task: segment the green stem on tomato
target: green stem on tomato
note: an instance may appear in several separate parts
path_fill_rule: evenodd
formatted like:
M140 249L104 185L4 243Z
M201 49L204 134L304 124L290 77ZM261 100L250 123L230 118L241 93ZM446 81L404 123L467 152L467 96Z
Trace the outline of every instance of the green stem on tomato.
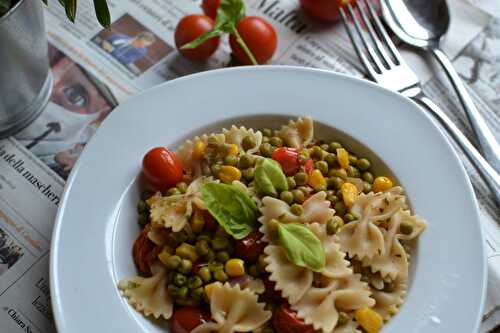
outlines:
M237 43L240 45L252 63L254 65L258 65L258 63L255 58L254 56L244 41L235 27L234 26L233 32L236 38Z

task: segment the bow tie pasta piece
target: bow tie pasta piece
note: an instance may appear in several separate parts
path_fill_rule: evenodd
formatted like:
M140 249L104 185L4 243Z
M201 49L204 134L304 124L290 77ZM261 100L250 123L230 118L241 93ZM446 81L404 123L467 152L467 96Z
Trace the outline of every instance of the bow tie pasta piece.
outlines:
M162 317L168 320L171 316L173 311L173 303L167 291L167 283L168 281L166 269L161 265L157 264L152 266L152 276L147 278L140 277L138 276L123 280L119 282L118 287L122 292L124 296L128 298L128 303L138 311L143 313L147 316L152 315L156 318Z
M255 131L251 128L247 130L244 126L238 128L234 125L228 130L223 128L223 134L225 137L225 142L231 144L236 144L240 152L245 152L249 154L257 153L262 142L263 134L259 131ZM254 143L253 147L247 148L249 147L244 147L243 141L246 137L250 137L252 142Z
M384 254L385 249L383 233L375 223L388 219L405 205L405 198L401 194L403 190L399 187L395 187L389 191L376 193L361 194L354 203L351 209L353 215L358 216L358 219L345 225L338 234L339 239L342 251L346 252L350 258L356 257L361 260L365 258L371 258L378 254Z
M370 296L371 293L368 285L360 280L360 274L353 274L341 279L332 279L327 286L321 288L311 287L297 303L292 305L292 309L296 311L299 318L303 319L305 323L313 325L314 329L327 333L332 332L337 325L339 315L339 311L350 311L366 307L373 307L375 301Z
M215 181L210 177L199 177L192 182L188 187L185 194L174 195L164 197L158 193L154 196L160 196L151 201L151 206L150 215L152 223L156 225L162 225L166 228L171 228L175 232L182 230L187 223L193 212L193 204L200 209L206 210L206 206L201 198L201 194L200 189L203 184Z
M306 200L303 204L303 213L300 217L300 221L303 223L312 223L316 222L321 224L325 224L335 215L335 210L330 208L330 201L326 200L327 192L322 191L313 195Z
M204 158L208 151L207 147L208 145L208 135L203 135L200 137L197 136L191 140L187 140L182 144L179 147L176 151L176 155L181 162L183 170L187 173L195 176L196 177L204 174L203 169L206 169L206 166L204 162ZM218 142L223 143L225 138L223 134L211 134Z
M250 332L259 328L271 318L272 313L264 309L265 303L258 303L258 299L257 295L245 289L242 290L238 285L232 287L229 283L222 284L218 282L213 285L210 297L210 304L211 314L214 322L205 323L195 328L192 333L218 332L221 333L246 332Z
M372 296L375 300L375 305L373 310L380 314L383 319L387 321L390 317L394 315L398 312L399 308L404 301L406 294L407 286L402 280L398 279L392 283L393 289L389 291L380 290L372 289L373 293Z
M289 261L284 251L279 246L273 245L269 245L263 250L266 255L265 262L268 264L265 269L270 273L269 280L275 282L275 289L281 291L282 296L287 299L290 304L293 304L300 300L306 291L312 286L313 280L313 272L309 269L298 266Z
M307 145L312 142L314 134L314 128L313 121L311 117L303 117L305 118L300 118L295 121L290 120L288 124L281 127L277 134L285 143L291 147L296 148L301 148Z

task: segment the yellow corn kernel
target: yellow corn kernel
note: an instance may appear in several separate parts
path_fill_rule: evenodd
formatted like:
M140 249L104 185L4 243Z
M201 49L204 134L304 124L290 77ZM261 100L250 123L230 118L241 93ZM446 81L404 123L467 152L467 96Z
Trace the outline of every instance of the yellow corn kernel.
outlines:
M233 166L227 166L225 165L221 167L218 175L221 181L230 185L233 181L242 179L241 178L241 171L237 168Z
M327 185L326 180L322 174L320 170L316 169L312 171L309 177L309 182L308 180L309 185L316 189L317 188L323 187Z
M342 169L347 169L349 165L349 154L346 149L342 148L337 148L336 151L337 155L337 159Z
M164 246L164 247L160 253L158 254L158 258L162 263L166 265L167 259L172 255L173 251L170 247L166 246Z
M386 191L393 187L393 183L389 178L382 176L375 178L372 188L374 192L381 192Z
M207 296L209 298L211 297L213 290L213 288L216 282L215 282L205 285L204 289Z
M341 190L342 196L344 203L347 207L351 207L358 197L358 192L357 188L354 184L347 182L346 182L341 185Z
M196 248L192 245L187 243L183 243L175 249L175 254L184 259L187 259L193 262L197 261L198 257L198 255L196 251Z
M239 149L237 145L235 144L229 144L228 148L227 149L227 154L230 155L234 155L234 156L238 155L239 151Z
M245 274L244 261L240 259L231 259L226 262L225 267L226 274L230 277L237 277L241 276Z
M378 313L373 310L369 308L365 307L355 311L355 318L357 322L361 325L363 329L367 331L367 333L378 333L383 325L383 319Z
M192 157L196 160L200 160L203 156L204 155L206 146L204 142L200 140L198 140L194 142Z

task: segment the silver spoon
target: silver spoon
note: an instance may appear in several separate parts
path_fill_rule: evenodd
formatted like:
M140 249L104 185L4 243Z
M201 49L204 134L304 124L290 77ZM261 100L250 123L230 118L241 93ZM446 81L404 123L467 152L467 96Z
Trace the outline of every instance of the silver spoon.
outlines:
M479 112L466 88L450 60L440 47L440 43L449 28L450 18L449 11L446 0L382 0L381 2L384 19L396 35L404 42L415 47L420 48L432 53L442 66L451 82L478 139L483 154L497 172L500 172L500 147L494 136L483 117Z

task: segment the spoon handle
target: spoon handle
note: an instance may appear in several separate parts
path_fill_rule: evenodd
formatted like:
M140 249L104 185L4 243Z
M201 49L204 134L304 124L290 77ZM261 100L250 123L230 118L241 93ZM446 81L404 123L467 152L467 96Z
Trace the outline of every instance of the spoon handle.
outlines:
M467 138L454 123L435 103L422 93L420 93L411 97L411 98L429 110L438 121L446 130L449 135L458 145L478 172L486 184L491 190L496 200L497 206L500 206L500 176L478 151Z
M480 113L474 103L470 95L447 55L439 48L432 48L432 53L440 63L444 69L454 88L465 111L471 125L479 141L480 148L486 158L497 172L500 172L500 147L493 134L482 115Z

